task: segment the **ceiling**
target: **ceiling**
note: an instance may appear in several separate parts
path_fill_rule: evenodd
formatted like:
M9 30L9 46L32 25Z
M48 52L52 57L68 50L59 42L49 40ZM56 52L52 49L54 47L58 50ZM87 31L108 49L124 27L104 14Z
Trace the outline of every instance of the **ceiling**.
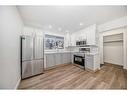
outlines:
M33 25L37 27L42 27L46 29L54 29L62 32L64 31L68 31L72 32L77 31L88 26L96 23L97 24L102 24L111 20L113 20L127 15L127 6L17 6L18 9L22 17L25 24L29 25Z

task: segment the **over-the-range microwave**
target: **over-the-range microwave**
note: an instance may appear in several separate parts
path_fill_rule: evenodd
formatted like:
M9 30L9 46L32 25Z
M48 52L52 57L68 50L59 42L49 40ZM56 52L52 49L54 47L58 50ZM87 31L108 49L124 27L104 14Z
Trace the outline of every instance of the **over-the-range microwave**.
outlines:
M76 46L86 46L86 40L81 40L83 41L76 41Z

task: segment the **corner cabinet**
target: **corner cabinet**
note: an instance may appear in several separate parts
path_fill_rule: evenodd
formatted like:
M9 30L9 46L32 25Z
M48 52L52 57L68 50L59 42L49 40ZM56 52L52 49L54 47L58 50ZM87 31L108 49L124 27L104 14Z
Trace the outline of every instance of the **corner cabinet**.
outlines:
M89 54L85 56L85 58L86 68L93 71L96 71L100 69L100 63L99 58L99 54L91 55L90 56Z
M71 46L71 42L70 44L71 40L71 37L69 32L68 31L65 35L64 39L65 45L65 47L67 47Z

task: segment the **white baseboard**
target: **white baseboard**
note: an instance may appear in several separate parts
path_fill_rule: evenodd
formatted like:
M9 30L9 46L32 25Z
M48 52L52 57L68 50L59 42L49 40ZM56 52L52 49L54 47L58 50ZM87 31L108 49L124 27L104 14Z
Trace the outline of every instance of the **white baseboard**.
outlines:
M21 79L20 77L16 84L14 88L16 90L18 87L20 83Z

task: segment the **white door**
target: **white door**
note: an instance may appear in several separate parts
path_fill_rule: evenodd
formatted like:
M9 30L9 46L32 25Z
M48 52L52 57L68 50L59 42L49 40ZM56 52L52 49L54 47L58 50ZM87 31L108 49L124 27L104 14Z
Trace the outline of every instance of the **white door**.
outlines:
M32 76L32 61L26 61L22 62L22 78L26 78Z

